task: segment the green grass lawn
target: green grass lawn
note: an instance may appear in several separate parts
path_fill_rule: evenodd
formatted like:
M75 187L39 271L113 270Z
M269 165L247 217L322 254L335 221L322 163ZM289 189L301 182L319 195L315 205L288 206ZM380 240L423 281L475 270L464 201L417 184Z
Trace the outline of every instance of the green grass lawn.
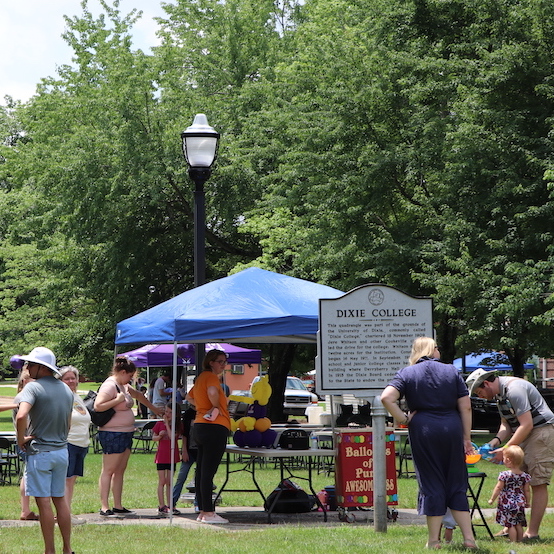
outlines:
M277 525L269 529L245 531L232 531L204 529L185 530L175 527L159 527L106 525L102 526L84 525L73 528L72 545L76 554L93 554L117 552L139 554L148 554L159 552L166 554L276 554L386 554L420 554L425 551L425 529L421 527L390 526L387 533L375 533L371 527L345 524L341 527L325 528L308 528L285 525ZM42 552L38 525L30 529L0 529L0 552L17 554ZM508 544L495 544L487 542L481 552L487 554L507 554ZM535 549L531 546L518 547L518 554L549 554L553 551L548 544L544 549ZM464 552L460 547L447 547L444 552Z
M275 526L258 530L242 531L203 529L188 529L137 525L127 526L90 524L73 527L73 547L76 553L131 552L138 554L161 550L165 553L238 553L275 554L276 549L282 554L373 553L371 554L423 553L426 536L425 526L407 526L389 523L387 533L376 533L371 525L346 523L339 526L307 528L296 524ZM157 478L153 454L132 453L125 479L124 505L130 508L155 508L157 504L156 488ZM90 453L85 460L85 476L77 481L73 505L73 514L92 513L99 511L98 487L97 483L101 467L101 454ZM42 544L39 526L20 528L0 528L0 554L41 552ZM541 532L544 542L528 545L515 545L516 554L551 554L553 549L550 538L554 541L554 515L546 514ZM0 520L17 519L19 515L19 489L15 486L2 486L0 490ZM258 494L241 492L224 492L221 510L228 506L261 506L262 500ZM417 494L416 479L398 479L399 509L415 507ZM507 554L511 546L503 540L486 539L484 529L478 528L478 535L481 551L486 554ZM279 482L279 472L271 463L255 471L261 487L268 494ZM487 473L481 496L483 507L495 484L499 468L482 460L476 468ZM229 488L251 488L250 476L245 473L233 474ZM316 491L335 483L332 476L318 475L313 479ZM11 414L4 412L0 414L0 430L12 430ZM447 552L462 552L459 531L455 531L455 545L442 548ZM224 479L224 468L222 464L216 478L216 485L221 485ZM337 522L337 514L332 512L328 516L332 521ZM495 530L499 527L489 518L491 529ZM98 388L87 384L80 389ZM479 444L486 442L487 436L479 439ZM32 509L36 509L32 500Z
M12 397L13 398L17 393L17 382L15 381L3 381L0 385L0 396L8 397Z
M232 531L224 529L189 529L135 525L129 526L87 524L73 528L73 548L77 554L109 552L132 552L138 554L161 550L167 553L184 553L274 554L277 548L280 554L365 553L369 552L373 554L422 553L426 538L426 526L407 526L389 523L387 533L376 533L371 525L346 523L339 526L307 528L296 524L244 531ZM156 508L156 473L153 454L136 453L132 455L126 476L124 494L124 505L130 508ZM99 508L97 480L101 465L101 455L90 453L86 460L86 475L77 482L74 500L74 514L96 512ZM0 528L0 554L15 553L40 552L42 544L38 525L31 528ZM551 554L553 549L547 538L554 537L554 515L547 515L541 530L544 542L531 545L516 545L517 554ZM0 487L0 519L12 519L19 515L19 496L17 486ZM255 493L224 492L221 512L227 506L261 506L261 498ZM417 486L414 478L398 480L400 509L415 506ZM507 554L510 548L506 541L486 539L484 529L478 529L478 535L481 551L486 554ZM278 471L271 464L256 471L263 491L272 491L279 479ZM481 497L485 499L494 486L498 469L487 462L481 462L481 468L489 473ZM231 485L237 488L250 486L249 475L234 474ZM454 532L455 545L442 548L447 552L462 552L459 530ZM319 475L315 479L316 490L333 483L333 478ZM215 481L219 485L223 482L224 470L222 466ZM328 517L336 523L337 515L332 511ZM499 527L489 520L494 531Z

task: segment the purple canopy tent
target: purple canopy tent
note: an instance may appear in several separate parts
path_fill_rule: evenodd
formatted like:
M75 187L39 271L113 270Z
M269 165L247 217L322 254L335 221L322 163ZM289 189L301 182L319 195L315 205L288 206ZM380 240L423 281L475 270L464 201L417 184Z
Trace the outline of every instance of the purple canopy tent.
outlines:
M174 344L150 344L122 354L126 356L138 367L169 367L173 366ZM261 364L261 350L244 348L224 343L209 343L205 345L207 351L214 349L222 350L228 354L228 362L231 364ZM193 344L179 344L177 347L177 366L190 365L195 365L195 353Z

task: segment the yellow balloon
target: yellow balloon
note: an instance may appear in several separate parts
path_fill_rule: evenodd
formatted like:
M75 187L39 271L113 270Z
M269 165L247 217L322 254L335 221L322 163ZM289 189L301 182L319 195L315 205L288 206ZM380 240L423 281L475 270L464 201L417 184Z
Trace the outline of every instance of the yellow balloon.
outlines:
M238 426L241 431L244 432L253 430L256 422L256 419L252 417L244 417L239 420L239 424Z
M272 392L271 386L269 384L269 376L265 375L252 385L251 389L252 397L262 406L267 405Z

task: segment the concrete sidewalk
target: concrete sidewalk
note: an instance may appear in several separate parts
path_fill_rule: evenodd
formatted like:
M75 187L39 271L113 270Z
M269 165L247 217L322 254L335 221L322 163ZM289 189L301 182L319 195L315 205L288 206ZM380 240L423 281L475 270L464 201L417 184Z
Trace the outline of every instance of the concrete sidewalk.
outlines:
M182 513L178 516L174 516L171 521L167 516L159 516L156 509L138 509L132 515L109 518L100 516L98 512L78 515L88 525L134 525L175 526L192 529L208 528L216 532L261 529L274 525L285 525L309 527L352 525L373 525L373 509L348 512L356 519L351 523L346 523L340 520L337 510L327 512L328 522L324 521L323 513L316 511L294 514L286 514L276 513L272 514L272 523L268 524L268 516L262 507L232 507L218 508L217 512L222 516L228 519L231 523L223 525L207 525L196 521L197 515L192 508L177 507ZM418 515L416 509L399 509L396 522L389 521L387 526L406 525L426 525L426 517ZM39 521L0 520L0 528L38 526ZM486 518L493 533L497 532L501 527L494 522L495 509L487 508L481 510ZM473 519L476 526L478 536L483 537L487 536L486 530L480 526L482 522L479 516L476 512ZM546 514L554 514L554 508L547 508Z
M297 514L293 513L289 514L273 513L271 519L273 523L268 524L268 516L262 507L228 507L217 509L218 513L229 520L230 524L220 525L209 525L195 521L197 516L192 508L178 508L181 512L181 516L174 516L171 522L168 516L160 517L155 509L138 509L135 514L110 518L103 517L97 513L77 515L87 523L85 524L98 525L144 525L167 526L171 525L189 529L208 528L216 532L261 529L266 528L271 525L285 525L309 527L352 525L373 525L373 509L348 512L356 519L351 523L345 523L339 519L338 511L328 511L328 521L324 522L324 517L322 512L315 511ZM389 521L389 526L400 525L425 525L425 517L417 514L416 510L408 509L398 510L398 516L396 522ZM35 526L40 524L36 521L0 520L0 528L18 526ZM493 514L494 510L482 510L487 517Z

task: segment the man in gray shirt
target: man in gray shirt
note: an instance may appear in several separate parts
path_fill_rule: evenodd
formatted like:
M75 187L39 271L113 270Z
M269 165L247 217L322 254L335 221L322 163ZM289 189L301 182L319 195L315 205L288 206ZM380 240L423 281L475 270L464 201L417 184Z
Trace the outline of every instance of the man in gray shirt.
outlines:
M157 407L165 407L171 394L171 393L166 392L166 389L169 385L170 377L168 373L164 373L155 381L153 391L152 403Z
M73 405L73 394L67 385L53 375L59 375L54 354L46 347L36 347L29 354L20 358L26 362L24 366L35 381L27 384L23 390L16 419L17 441L20 449L27 453L25 472L25 495L34 496L39 509L41 529L45 545L45 554L55 554L54 533L55 521L52 502L56 509L57 522L62 536L64 554L71 554L71 514L65 499L65 483L68 463L67 438Z
M523 469L531 475L530 485L532 490L531 511L528 528L523 537L524 541L539 539L539 528L548 503L548 488L554 467L554 415L535 386L524 379L513 377L499 377L496 372L477 369L468 376L466 382L471 394L489 400L496 400L501 419L501 424L496 436L488 443L495 448L493 462L502 464L502 442L507 441L504 446L520 445L525 455Z

